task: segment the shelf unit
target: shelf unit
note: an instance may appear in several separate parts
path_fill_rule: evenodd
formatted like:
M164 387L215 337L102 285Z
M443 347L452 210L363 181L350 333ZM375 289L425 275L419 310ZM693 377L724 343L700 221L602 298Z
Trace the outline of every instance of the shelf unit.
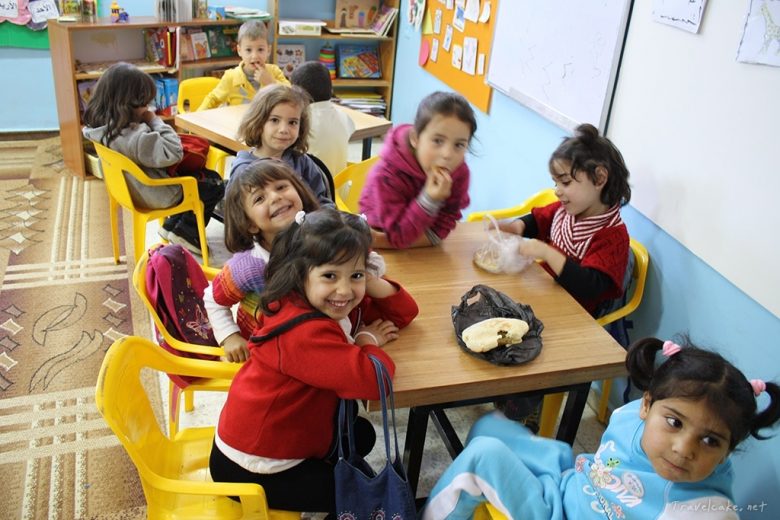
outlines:
M382 37L363 34L356 35L328 33L324 27L320 36L284 35L279 34L279 20L290 19L297 19L297 17L288 16L284 9L284 0L276 0L268 3L268 9L272 17L274 29L271 56L276 56L277 45L283 41L303 43L314 40L331 43L336 47L341 43L377 43L382 78L374 79L333 79L334 92L338 96L338 89L363 89L381 94L385 100L387 108L385 114L386 119L390 119L397 35L399 14L393 22L387 36ZM399 9L399 0L382 0L382 4ZM329 27L334 25L334 19L324 19ZM307 60L316 60L317 57L307 56Z
M171 27L201 28L240 25L242 21L233 19L217 20L194 20L186 22L164 22L154 17L140 17L131 17L130 23L113 23L107 18L92 22L49 22L49 34L55 91L64 164L76 174L83 177L87 176L84 154L84 140L81 133L82 123L80 119L78 81L100 78L101 72L77 72L77 63L110 62L144 59L145 53L143 31L150 28ZM202 70L237 65L240 60L237 56L233 58L215 58L183 62L177 59L178 67L150 66L143 69L150 73L164 73L181 80L187 77L201 75Z

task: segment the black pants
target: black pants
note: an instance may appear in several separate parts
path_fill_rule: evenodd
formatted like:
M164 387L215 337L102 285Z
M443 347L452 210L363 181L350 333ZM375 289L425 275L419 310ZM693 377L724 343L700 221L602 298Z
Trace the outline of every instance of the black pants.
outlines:
M334 470L338 455L337 451L327 459L306 459L301 463L287 470L271 474L261 474L248 471L227 458L214 443L210 457L210 470L212 478L215 482L242 482L257 483L263 487L267 498L269 508L288 511L325 512L335 514L335 493ZM354 424L354 431L356 442L356 449L361 456L367 455L373 447L376 439L374 428L368 420L362 417L357 417Z
M204 222L207 226L213 214L215 206L224 198L224 182L217 172L203 168L199 174L191 175L198 179L198 195L204 206ZM192 211L172 216L166 218L163 226L166 230L171 231L194 245L201 246L198 233L197 221L194 213Z

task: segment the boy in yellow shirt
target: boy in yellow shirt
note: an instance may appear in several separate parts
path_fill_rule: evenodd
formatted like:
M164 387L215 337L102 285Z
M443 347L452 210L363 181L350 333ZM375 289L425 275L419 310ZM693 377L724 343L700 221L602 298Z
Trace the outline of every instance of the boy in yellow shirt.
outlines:
M238 31L237 46L237 51L242 61L237 67L227 70L217 86L205 97L198 110L202 110L214 108L226 103L231 106L250 102L259 88L275 83L290 84L279 67L273 64L268 63L269 49L268 37L266 25L262 21L256 20L251 20L242 24Z

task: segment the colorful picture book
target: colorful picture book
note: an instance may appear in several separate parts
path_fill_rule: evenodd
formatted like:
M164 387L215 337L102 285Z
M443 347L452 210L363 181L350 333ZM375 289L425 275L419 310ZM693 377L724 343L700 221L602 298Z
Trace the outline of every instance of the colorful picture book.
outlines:
M340 78L381 78L380 62L376 46L362 45L338 45L338 74Z
M305 46L301 44L278 44L276 54L276 64L283 72L285 77L289 79L294 69L301 64L306 61L305 54Z
M357 27L368 28L379 11L379 0L336 0L334 25L336 28Z
M177 55L176 45L177 37L177 33L175 29L169 30L163 27L158 28L148 29L144 30L144 36L146 51L146 59L150 62L155 62L166 67L172 67L176 65Z
M193 54L196 60L210 58L211 54L209 46L208 35L204 32L195 32L190 34L193 48Z
M398 13L398 9L384 5L383 4L380 10L370 27L378 36L387 36Z
M229 57L235 54L234 53L226 37L221 28L213 27L205 29L207 36L211 57Z

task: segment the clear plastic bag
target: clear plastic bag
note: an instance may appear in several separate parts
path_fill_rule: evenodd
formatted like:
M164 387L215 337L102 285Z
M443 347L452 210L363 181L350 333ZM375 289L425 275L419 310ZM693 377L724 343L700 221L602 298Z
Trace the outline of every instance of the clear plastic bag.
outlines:
M496 219L490 215L485 215L486 230L488 241L474 253L473 260L477 266L489 272L496 273L516 274L522 271L535 260L519 253L519 246L525 238L514 234L502 232L499 228Z

